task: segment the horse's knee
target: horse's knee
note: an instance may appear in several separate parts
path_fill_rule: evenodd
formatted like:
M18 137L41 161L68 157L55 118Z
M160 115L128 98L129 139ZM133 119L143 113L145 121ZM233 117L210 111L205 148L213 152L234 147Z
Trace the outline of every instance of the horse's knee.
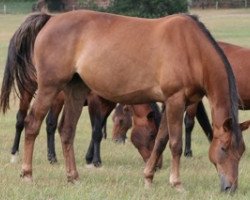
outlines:
M37 136L39 133L40 126L41 122L34 121L33 117L31 116L27 116L27 118L25 120L25 139L28 140L34 140Z
M155 143L156 147L156 153L159 155L161 155L165 148L168 141L168 138L166 137L162 138L160 138L156 139Z
M179 157L182 153L182 142L177 141L174 141L170 142L170 148L173 156L174 155L179 155Z
M62 144L67 145L72 143L73 141L72 132L73 134L73 128L69 127L61 127L60 125L59 130L59 132L61 139Z

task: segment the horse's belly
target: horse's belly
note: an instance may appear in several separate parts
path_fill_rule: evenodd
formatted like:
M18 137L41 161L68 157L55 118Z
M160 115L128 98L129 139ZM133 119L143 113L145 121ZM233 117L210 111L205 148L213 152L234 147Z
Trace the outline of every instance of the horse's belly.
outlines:
M92 91L96 92L100 96L104 97L104 98L114 102L127 103L131 104L140 103L144 103L154 101L164 101L164 96L160 87L155 80L151 78L147 78L147 75L145 74L130 75L126 73L115 73L115 71L111 69L106 71L107 70L96 71L92 69L88 69L86 68L79 73L82 78Z
M120 55L118 55L116 51L114 55L107 54L100 52L101 53L91 54L94 56L85 56L80 59L79 60L77 68L77 71L80 75L89 88L94 91L101 96L109 100L116 102L136 103L140 103L152 101L163 101L163 94L159 85L158 76L158 71L155 65L151 62L145 62L145 60L132 58Z

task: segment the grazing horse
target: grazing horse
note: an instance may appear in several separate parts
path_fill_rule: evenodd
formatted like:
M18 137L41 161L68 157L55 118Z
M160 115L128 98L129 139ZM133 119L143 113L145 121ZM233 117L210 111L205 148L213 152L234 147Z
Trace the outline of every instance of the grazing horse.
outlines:
M109 115L114 108L116 104L112 102L106 100L102 98L92 92L88 94L86 105L88 104L88 109L92 127L92 136L91 140L86 156L86 160L87 164L92 164L96 167L99 167L101 164L100 149L100 145L102 137L102 129L106 124L106 120ZM5 68L5 72L2 87L2 93L0 103L4 113L9 107L9 99L11 91L14 86L14 82L15 72L12 68L25 66L29 67L29 70L34 70L34 66L29 64L25 62L23 56L22 58L16 49L18 45L18 35L16 32L10 41L7 60ZM16 162L18 154L21 134L24 127L24 121L26 116L32 99L38 86L37 85L35 77L32 81L32 84L25 84L26 90L17 81L17 88L15 88L18 93L20 98L19 109L16 116L16 130L15 137L11 152L12 155L11 162ZM48 113L46 120L47 140L48 154L47 152L48 159L51 164L57 162L56 154L55 149L55 143L54 141L58 118L63 106L64 102L64 93L60 92L53 101Z
M114 110L114 112L112 116L113 125L112 134L112 139L114 142L121 143L125 143L125 142L127 138L126 134L128 130L132 127L132 114L131 109L128 109L128 107L121 104L118 104Z
M185 118L184 118L186 134L185 142L185 147L184 156L188 157L192 157L191 142L191 133L187 134L193 129L195 116L200 124L208 139L211 143L213 137L212 133L212 129L203 104L202 101L197 104L190 105L186 110ZM113 116L112 114L112 119L114 123L112 133L112 139L116 142L120 143L124 143L127 137L126 133L132 126L132 117L131 110L126 109L123 105L119 104L115 109ZM149 143L152 139L152 134L148 131L142 131L147 129L148 124L145 120L145 124L142 125L142 130L136 132L132 130L131 133L131 140L134 145L140 152L140 148L145 148L149 147ZM155 140L156 134L153 138L153 143ZM134 141L141 141L138 143L132 141ZM142 117L146 118L146 115ZM150 150L150 154L153 149ZM146 105L145 103L141 105ZM136 124L133 125L136 127ZM162 114L157 114L160 115Z
M149 159L154 146L155 140L159 127L161 118L161 114L158 105L155 103L151 103L149 104L127 105L118 104L112 117L114 123L112 133L112 138L115 142L124 143L126 138L126 134L128 130L132 127L132 120L133 122L133 127L131 131L131 143L135 146L145 162ZM162 156L158 162L156 168L162 168Z
M219 41L218 44L222 48L228 59L232 67L236 80L239 92L240 99L239 104L239 109L246 110L250 110L250 91L250 87L248 83L250 72L250 62L249 58L250 54L250 49L242 47L232 44ZM186 134L186 138L185 155L192 155L191 144L191 133L193 129L194 123L195 123L194 118L196 114L197 105L193 105L191 108L190 106L188 111L185 116ZM208 137L212 134L212 130L207 116L203 115L202 119L204 123L200 123L205 127L205 133ZM242 124L242 129L248 129L249 123L247 122ZM197 112L198 116L200 112Z
M185 106L200 101L205 94L208 98L212 109L213 132L214 136L210 146L209 157L214 164L220 177L222 191L235 191L238 184L238 167L240 159L245 149L243 138L238 123L238 95L233 73L230 65L225 55L204 25L194 16L180 14L157 19L144 19L90 11L74 11L54 16L46 14L35 14L27 18L19 28L21 43L18 47L22 47L19 52L28 62L34 64L36 71L38 87L36 98L26 118L24 152L21 177L28 181L32 181L32 159L35 140L39 132L41 124L57 94L63 89L65 96L64 108L59 127L68 181L73 182L78 179L73 146L76 126L81 113L84 102L90 90L102 97L111 101L129 104L156 102L163 102L168 109L162 119L153 150L144 170L145 183L148 187L152 182L155 171L155 167L169 139L172 156L170 175L170 184L177 189L182 189L179 171L182 151L182 123ZM24 68L15 68L16 81L23 85L30 82L35 73L25 66Z

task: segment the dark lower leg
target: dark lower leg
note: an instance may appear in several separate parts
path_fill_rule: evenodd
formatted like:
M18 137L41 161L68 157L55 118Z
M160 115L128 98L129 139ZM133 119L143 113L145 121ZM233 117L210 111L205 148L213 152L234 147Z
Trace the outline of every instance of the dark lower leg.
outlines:
M50 110L46 119L47 128L46 126L47 134L47 156L50 163L52 164L57 162L56 154L55 149L55 134L57 126L57 118L54 117L52 111Z
M14 154L19 151L19 147L21 134L23 130L24 126L24 120L27 114L27 111L23 111L19 110L16 117L17 122L16 123L16 131L14 141L11 152L11 154L15 155Z
M86 153L85 159L87 164L91 164L93 159L94 149L94 142L91 138L90 144L88 148L87 155Z
M187 112L184 119L185 127L185 147L184 156L187 157L192 157L191 142L191 136L194 125L194 118L190 117Z

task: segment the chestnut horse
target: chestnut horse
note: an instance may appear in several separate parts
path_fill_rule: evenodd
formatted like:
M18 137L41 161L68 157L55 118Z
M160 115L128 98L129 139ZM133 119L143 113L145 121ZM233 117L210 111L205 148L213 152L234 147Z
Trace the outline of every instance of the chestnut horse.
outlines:
M1 107L5 113L9 106L9 99L12 88L16 90L20 98L19 109L16 116L16 130L15 137L11 152L12 155L11 162L16 162L18 154L20 141L21 133L24 127L24 120L26 116L32 99L34 95L37 88L37 83L35 77L30 84L25 84L26 90L24 88L18 81L17 84L17 88L14 88L14 82L15 72L13 69L16 67L22 68L23 67L29 67L29 70L34 71L34 66L26 62L24 58L21 56L16 48L19 45L17 41L19 41L18 34L18 30L11 39L9 44L7 60L5 68L5 72L2 87L0 102ZM116 105L115 103L108 101L102 98L92 92L88 94L87 101L85 101L85 105L88 105L89 114L92 128L92 136L90 144L87 153L85 157L87 164L92 164L96 167L101 166L100 145L102 139L102 135L106 135L102 133L102 129L105 129L106 121L107 118ZM48 159L51 164L57 162L56 154L55 149L55 143L54 141L58 118L63 106L64 102L64 93L60 92L54 100L50 108L46 119L47 141L48 152L47 155Z
M185 147L184 156L188 157L192 157L191 142L191 132L194 126L195 115L210 143L213 137L212 132L212 128L209 121L206 111L202 102L202 101L197 104L199 105L194 104L189 106L186 110L185 118L184 118L186 134L185 143ZM112 139L116 142L120 143L124 143L127 136L127 132L132 126L132 116L131 111L128 111L128 109L123 109L123 105L119 104L115 109L113 116L112 114L112 119L114 123L112 133ZM147 129L148 124L146 122L141 127L141 131L134 132L132 129L131 134L131 140L134 145L140 153L140 148L149 148L152 138L154 144L154 139L157 135L152 136L149 131L142 131ZM147 149L151 153L152 149ZM138 143L132 141L134 141L141 141ZM146 118L146 115L142 117ZM144 105L146 104L141 104Z
M250 54L250 49L242 47L232 44L219 41L218 43L221 48L222 48L228 59L232 67L236 80L239 92L240 98L239 105L239 109L245 110L249 110L250 108L250 91L250 87L248 83L250 72L248 74L248 72L250 68L250 62L249 58ZM196 111L197 107L197 105L192 105L194 106L187 108L189 109L185 116L186 133L185 154L190 156L192 155L191 144L191 132L192 132L195 121L194 120L195 115L200 113ZM207 116L203 115L204 117L203 118L204 124L203 124L207 131L204 131L207 136L212 134L212 130ZM242 129L244 129L248 128L249 124L247 122L242 124Z
M127 131L132 127L131 134L131 143L135 146L145 162L149 159L154 146L155 140L159 127L161 118L161 114L158 105L155 103L148 104L128 105L117 104L114 114L112 115L112 119L114 123L112 133L112 139L116 142L125 142L126 136ZM162 156L158 162L156 168L162 168ZM133 126L131 125L133 120Z
M163 102L168 109L162 119L153 150L144 170L145 183L148 187L152 182L155 171L155 167L169 139L172 156L170 175L170 184L177 189L182 189L179 171L182 148L182 123L185 106L200 101L205 94L208 98L212 109L213 133L214 137L211 143L209 153L210 160L216 167L220 177L222 191L234 191L238 184L238 167L240 159L245 149L243 138L238 123L238 95L233 73L230 64L223 52L204 25L194 16L180 14L157 19L145 19L129 17L91 11L74 11L54 16L46 14L35 14L27 18L19 28L20 40L20 53L30 64L34 64L36 73L27 67L21 68L15 68L16 81L25 86L37 74L38 91L29 113L26 118L24 152L21 176L28 181L32 181L32 159L35 140L39 132L41 124L57 94L63 89L65 96L64 109L59 127L68 181L73 182L78 179L73 146L76 127L84 102L90 90L102 97L111 101L129 104L156 102Z

